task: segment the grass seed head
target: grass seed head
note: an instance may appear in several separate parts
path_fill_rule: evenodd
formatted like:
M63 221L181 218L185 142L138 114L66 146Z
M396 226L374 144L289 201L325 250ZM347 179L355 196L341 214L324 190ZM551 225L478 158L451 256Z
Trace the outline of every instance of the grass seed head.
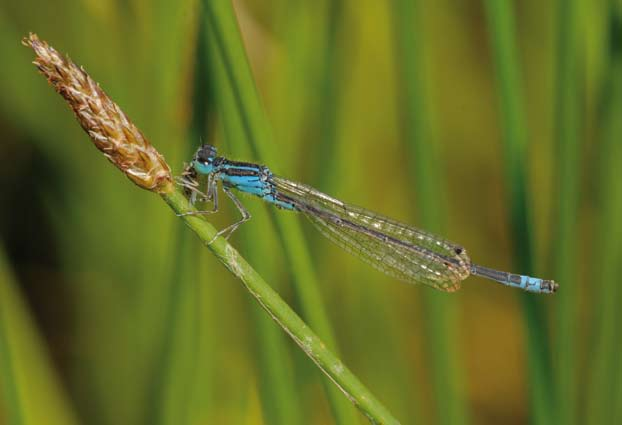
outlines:
M79 67L67 57L61 55L44 41L40 40L37 35L32 33L23 40L23 44L33 49L36 55L34 63L55 89L69 104L82 127L90 137L98 149L132 181L142 188L159 193L172 191L172 178L170 169L163 157L150 143L119 107L86 72L83 68Z

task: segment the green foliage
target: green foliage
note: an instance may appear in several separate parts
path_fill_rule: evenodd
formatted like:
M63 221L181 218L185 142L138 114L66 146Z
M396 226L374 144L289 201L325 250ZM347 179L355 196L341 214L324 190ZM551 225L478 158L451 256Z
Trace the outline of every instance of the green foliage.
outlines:
M92 148L62 102L29 65L33 55L18 42L31 30L87 68L179 172L201 140L215 143L224 155L264 163L277 173L312 185L331 195L430 230L463 244L476 262L558 280L559 293L545 299L469 278L457 294L437 294L426 288L406 286L367 267L329 243L294 214L267 207L255 199L242 198L254 216L232 236L231 243L402 423L489 424L513 422L543 424L617 423L622 416L619 322L622 205L621 50L621 2L514 2L489 0L480 5L445 2L257 1L229 1L42 2L31 0L0 5L0 133L0 235L4 249L0 270L0 423L182 424L187 423L361 423L365 420L248 296L225 269L153 195L134 189ZM237 218L235 209L223 204L221 213L209 218L221 228Z
M20 293L6 259L3 247L0 245L0 378L0 420L4 423L15 425L28 425L41 423L70 425L78 422L51 362L50 356L46 349L41 338L36 329L34 321Z

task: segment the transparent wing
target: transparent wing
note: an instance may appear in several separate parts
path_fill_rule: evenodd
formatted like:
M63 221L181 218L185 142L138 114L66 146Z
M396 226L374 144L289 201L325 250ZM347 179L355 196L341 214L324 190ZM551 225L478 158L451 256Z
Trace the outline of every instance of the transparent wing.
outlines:
M367 262L379 270L398 279L411 283L421 283L445 291L454 291L460 288L460 282L470 274L470 259L462 247L426 232L414 228L358 207L348 205L308 186L275 176L271 178L279 194L289 199L324 235L347 251Z

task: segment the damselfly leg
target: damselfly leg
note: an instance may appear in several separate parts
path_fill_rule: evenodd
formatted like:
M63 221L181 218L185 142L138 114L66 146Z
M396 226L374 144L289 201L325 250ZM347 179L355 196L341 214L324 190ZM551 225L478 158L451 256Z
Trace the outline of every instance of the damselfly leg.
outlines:
M190 203L194 205L197 202L213 202L213 209L209 210L191 211L183 213L177 214L179 216L204 215L212 214L218 212L218 180L213 173L207 176L206 192L202 192L199 188L199 183L196 178L196 174L191 170L185 171L177 180L177 183L184 187L190 198ZM239 226L250 219L251 215L238 198L233 194L228 185L223 185L222 190L232 201L242 216L240 220L219 231L208 243L209 246L221 235L227 240Z
M217 181L212 175L209 175L207 179L206 191L202 192L199 188L199 183L191 173L183 173L182 176L177 179L177 183L185 188L183 189L190 193L190 202L193 206L197 202L213 202L213 207L211 210L191 211L183 213L177 214L177 216L202 215L212 214L218 212L218 204Z
M241 224L251 219L251 213L245 208L241 202L226 185L223 185L222 189L225 194L230 198L241 214L242 218L238 221L232 224L225 228L220 230L208 244L209 245L214 242L217 237L222 236L227 239L234 233Z

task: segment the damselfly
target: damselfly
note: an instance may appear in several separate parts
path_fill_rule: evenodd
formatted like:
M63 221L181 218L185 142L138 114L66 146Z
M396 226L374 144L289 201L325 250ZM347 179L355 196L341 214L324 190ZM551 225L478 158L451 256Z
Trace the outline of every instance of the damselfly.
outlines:
M213 209L209 211L196 211L185 214L206 214L218 211L218 181L227 196L231 199L242 215L241 220L219 231L215 238L219 236L229 237L240 225L251 218L250 214L231 190L235 189L241 192L254 195L282 209L301 212L328 238L349 252L367 262L379 270L398 279L411 283L421 283L440 290L451 292L459 289L461 282L470 275L477 275L505 285L539 293L554 293L559 286L554 281L499 271L473 264L463 247L431 234L364 209L346 204L309 186L274 175L267 167L252 163L232 161L226 158L217 156L216 148L211 145L202 145L197 151L179 180L189 193L191 202L204 201L213 201ZM206 192L200 191L197 179L199 175L207 176Z

